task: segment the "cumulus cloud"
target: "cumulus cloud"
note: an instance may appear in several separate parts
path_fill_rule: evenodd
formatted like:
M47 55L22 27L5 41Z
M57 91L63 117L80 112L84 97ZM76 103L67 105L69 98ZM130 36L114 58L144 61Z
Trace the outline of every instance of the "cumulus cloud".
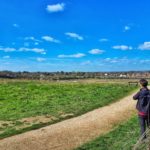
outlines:
M89 51L89 53L95 55L104 53L104 50L97 49L93 49Z
M60 43L60 41L50 36L42 36L42 39L48 42Z
M106 38L103 38L98 40L101 42L106 42L110 41Z
M0 50L6 52L13 52L17 50L15 48L7 47L3 48L5 47L0 47Z
M64 34L72 38L79 40L84 40L84 38L78 34L76 33L71 32L67 32Z
M143 50L150 50L150 42L144 42L143 44L139 45L138 49Z
M112 47L113 49L126 50L132 50L134 48L132 46L122 45L117 45Z
M67 55L61 54L63 55L58 55L59 58L80 58L86 56L85 54L81 53L76 53L78 54Z
M50 13L60 12L64 11L65 7L65 4L63 3L56 3L58 4L48 5L47 4L46 10Z
M43 62L47 59L39 57L38 57L36 60L39 62Z
M41 48L29 48L23 47L18 49L20 50L18 51L29 51L42 54L46 54L45 50Z

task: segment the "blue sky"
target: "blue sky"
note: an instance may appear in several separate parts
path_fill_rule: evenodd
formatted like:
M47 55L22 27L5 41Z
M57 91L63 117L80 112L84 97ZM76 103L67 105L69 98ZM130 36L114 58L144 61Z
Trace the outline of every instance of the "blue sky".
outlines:
M48 72L57 71L119 71L142 70L150 70L149 66L150 60L150 18L149 20L150 11L149 7L150 1L146 0L139 1L135 0L128 0L124 1L116 0L43 0L1 0L0 5L0 70L23 71L50 71Z

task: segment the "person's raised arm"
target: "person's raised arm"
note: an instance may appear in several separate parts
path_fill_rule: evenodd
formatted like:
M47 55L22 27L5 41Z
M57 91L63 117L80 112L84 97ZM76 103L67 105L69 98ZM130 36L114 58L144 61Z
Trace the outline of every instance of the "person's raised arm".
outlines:
M138 100L140 95L140 91L134 95L133 98L134 100Z

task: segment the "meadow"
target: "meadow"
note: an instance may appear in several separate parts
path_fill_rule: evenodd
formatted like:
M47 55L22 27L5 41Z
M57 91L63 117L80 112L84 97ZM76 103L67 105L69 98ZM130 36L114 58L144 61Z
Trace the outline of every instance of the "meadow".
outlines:
M134 86L129 86L123 82L123 84L117 83L68 83L52 82L54 83L49 82L29 81L13 81L7 80L9 81L1 81L0 84L0 138L4 138L12 135L24 132L30 130L38 128L61 121L62 120L78 116L82 114L97 108L102 107L116 101L132 92L137 88Z

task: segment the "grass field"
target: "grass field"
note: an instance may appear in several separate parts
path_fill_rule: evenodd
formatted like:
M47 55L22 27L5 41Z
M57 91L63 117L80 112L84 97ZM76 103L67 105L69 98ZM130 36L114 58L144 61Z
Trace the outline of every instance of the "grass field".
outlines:
M112 84L98 83L50 83L46 82L42 83L35 81L28 81L24 82L18 81L12 82L8 81L0 82L0 138L2 138L29 130L37 128L63 120L69 118L80 115L96 108L104 106L115 101L127 95L132 92L136 88L133 86L128 86L127 84L111 83Z
M91 142L84 145L79 148L75 149L78 150L131 150L138 139L139 137L139 133L140 129L139 128L137 116L134 116L134 117L125 123L123 123L116 128L112 131L107 134L100 137Z

